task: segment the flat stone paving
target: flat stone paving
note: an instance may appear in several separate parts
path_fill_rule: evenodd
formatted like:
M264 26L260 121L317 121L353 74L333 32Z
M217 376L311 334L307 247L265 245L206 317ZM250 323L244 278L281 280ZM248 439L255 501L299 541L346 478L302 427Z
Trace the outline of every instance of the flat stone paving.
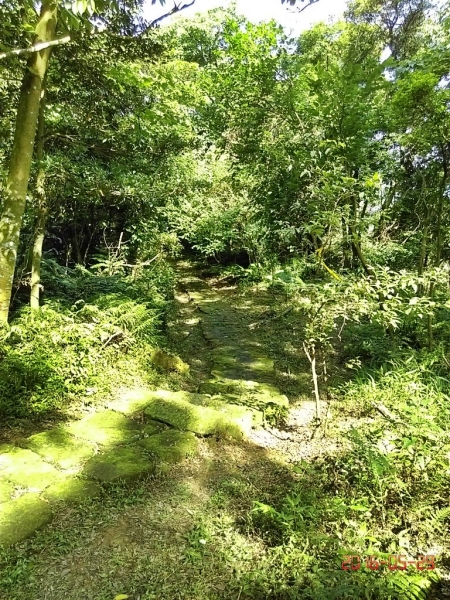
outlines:
M210 344L214 364L210 379L199 386L199 393L138 390L128 393L87 417L19 441L16 446L9 444L0 445L0 545L5 547L24 540L49 522L61 502L79 502L102 494L103 485L119 480L137 478L154 472L158 467L178 462L198 452L199 436L212 435L229 436L240 440L254 427L262 424L267 410L270 406L287 407L288 402L273 383L273 363L247 331L240 327L238 314L210 287L200 279L185 271L183 282L191 299L199 309L203 334ZM135 414L140 414L139 420L132 419Z
M259 409L265 414L269 410L288 408L288 399L278 391L274 382L274 366L273 361L256 341L249 330L241 326L239 315L221 296L204 281L195 275L191 269L187 268L181 281L191 299L197 306L201 314L201 325L204 337L210 342L213 361L212 379L199 385L199 392L206 394L237 394L241 399L241 403Z

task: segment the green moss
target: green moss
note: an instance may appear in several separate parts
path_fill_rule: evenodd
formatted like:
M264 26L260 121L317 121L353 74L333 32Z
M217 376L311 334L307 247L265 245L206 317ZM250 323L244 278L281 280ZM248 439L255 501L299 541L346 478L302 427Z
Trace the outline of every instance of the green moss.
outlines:
M234 422L224 414L214 409L204 406L197 406L185 400L178 399L174 393L172 397L160 398L154 398L144 412L148 416L153 419L162 421L181 431L190 431L202 435L222 434L238 438L242 438L242 429L238 423Z
M212 396L213 397L196 394L191 394L190 402L202 406L207 406L216 410L226 417L226 418L240 426L243 432L248 433L254 426L262 424L263 420L263 413L247 406L243 405L241 396L234 394L223 394Z
M52 517L52 513L50 505L42 499L35 493L29 493L9 502L0 505L0 545L5 547L21 541L25 539L34 533L38 529L51 521Z
M169 354L160 349L156 349L153 353L151 357L151 362L160 369L164 371L175 371L179 373L187 373L189 370L189 365L180 358Z
M74 477L71 477L66 480L52 485L47 488L42 495L42 497L51 503L66 502L78 502L99 495L101 491L101 489L99 485L92 481L81 480Z
M168 430L168 426L165 424L158 421L153 420L149 419L147 423L142 427L142 433L144 438L150 436L161 433Z
M36 491L41 491L51 484L63 477L63 474L48 463L42 460L40 456L28 449L13 448L10 452L0 455L0 474L14 484Z
M142 411L148 404L148 390L134 390L115 400L108 403L108 408L126 415L130 415Z
M0 503L6 502L10 501L14 492L15 488L13 484L7 480L2 478L0 478Z
M94 455L95 448L91 443L75 439L75 438L62 428L57 428L52 430L32 436L22 442L21 445L40 455L44 459L64 469L79 465L82 461Z
M289 408L289 402L287 397L279 392L279 390L274 386L270 384L266 383L258 383L258 385L248 388L251 395L257 399L260 402L264 404L269 404L276 405L280 407Z
M207 382L201 383L198 389L199 393L206 394L216 394L225 393L229 392L231 387L229 383L218 380L212 380Z
M162 462L171 463L176 463L181 461L188 456L196 454L198 450L198 440L192 432L183 432L172 430L171 430L140 440L139 445Z
M65 428L71 434L79 438L107 446L128 443L135 440L139 437L139 426L133 421L118 413L111 410L105 410L85 418L71 424Z
M0 454L7 453L13 450L15 447L13 444L3 443L1 444L0 445Z
M237 348L231 348L229 354L224 354L223 352L215 354L214 369L218 371L222 367L234 368L244 370L251 370L271 373L274 367L274 363L272 359L264 356L257 356L245 351L241 351Z
M141 449L136 447L127 446L115 448L103 454L98 455L89 460L85 466L84 473L86 476L105 482L112 482L121 479L133 479L155 470L154 462L150 460Z

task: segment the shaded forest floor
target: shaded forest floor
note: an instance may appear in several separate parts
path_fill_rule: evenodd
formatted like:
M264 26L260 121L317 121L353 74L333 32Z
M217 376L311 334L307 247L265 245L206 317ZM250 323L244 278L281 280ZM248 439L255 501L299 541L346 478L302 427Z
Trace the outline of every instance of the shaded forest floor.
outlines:
M163 476L151 476L138 482L110 485L100 500L89 500L78 506L66 507L57 514L53 522L33 537L3 555L4 570L0 575L0 600L113 600L117 596L134 600L179 600L264 598L256 592L259 580L264 580L265 589L271 589L265 573L269 549L254 522L253 507L255 502L277 505L305 475L295 466L302 460L313 462L342 451L341 434L356 421L342 409L328 423L327 436L313 435L314 405L312 401L309 369L301 351L301 328L294 315L279 320L280 299L266 292L242 291L216 277L208 282L229 307L242 330L250 331L273 360L277 386L289 399L291 409L283 427L255 430L246 442L227 441L210 437L201 440L199 455L174 466ZM211 347L201 327L202 314L181 284L167 323L168 347L190 365L190 375L174 375L169 382L173 389L196 391L200 382L208 378L212 368ZM312 481L305 479L305 487L310 486ZM330 564L330 573L337 567Z

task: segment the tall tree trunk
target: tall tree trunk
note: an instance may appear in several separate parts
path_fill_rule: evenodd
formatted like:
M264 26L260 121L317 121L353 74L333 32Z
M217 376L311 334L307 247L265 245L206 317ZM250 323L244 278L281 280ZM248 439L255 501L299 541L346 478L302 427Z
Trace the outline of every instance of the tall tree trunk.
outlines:
M46 73L51 49L47 48L38 52L33 53L28 61L26 71L22 85L16 119L16 125L9 169L7 177L2 213L0 219L0 324L7 322L23 214L25 209L27 192L41 96L42 84ZM40 14L36 29L35 43L55 40L55 33L57 18L57 3L53 0L43 0Z
M442 220L445 194L447 186L448 174L448 167L445 150L446 149L442 148L443 156L442 154L443 162L443 174L437 211L437 222L435 235L436 243L434 266L439 268L441 261L443 243ZM432 351L434 343L433 336L433 317L430 313L428 316L428 347L429 351ZM430 299L433 299L435 292L435 282L430 283L429 295Z
M31 284L30 305L32 309L39 309L40 299L41 266L42 252L47 214L47 206L45 188L45 170L43 161L44 157L45 112L46 100L46 76L43 82L42 94L39 111L37 141L36 156L38 164L38 171L36 185L37 207L37 217L32 250L31 271Z
M349 235L348 226L344 217L343 216L341 221L342 225L342 240L343 262L343 269L351 269L352 265L350 252L351 248L349 241Z
M351 195L349 226L351 237L351 246L353 257L353 265L359 260L364 270L367 275L373 275L373 270L366 262L362 252L361 243L361 238L358 225L358 198L355 191ZM357 168L349 175L356 180L359 178L359 169Z

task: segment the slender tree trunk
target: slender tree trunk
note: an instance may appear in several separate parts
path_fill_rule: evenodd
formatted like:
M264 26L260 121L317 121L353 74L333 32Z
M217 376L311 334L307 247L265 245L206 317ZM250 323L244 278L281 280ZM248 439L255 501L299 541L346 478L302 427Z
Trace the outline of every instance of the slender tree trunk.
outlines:
M422 276L424 271L426 254L427 247L428 241L428 217L427 221L424 227L422 235L421 245L418 264L418 276Z
M27 68L22 85L16 119L16 125L9 169L6 182L2 213L0 217L0 323L7 322L23 214L25 209L27 192L41 96L42 86L48 64L51 48L46 48L32 54L27 64ZM35 43L51 41L55 39L55 33L57 18L57 4L55 0L43 0L40 16L36 28Z
M314 344L309 347L309 350L305 343L303 343L303 347L306 355L309 361L311 366L311 370L313 381L315 398L316 402L316 418L319 425L320 423L321 417L320 394L317 374L316 367L316 352Z
M391 181L389 185L389 189L384 200L381 205L380 218L374 236L377 240L381 240L383 238L385 231L385 226L388 214L392 204L395 194L395 185Z
M361 237L358 228L358 202L356 193L353 193L351 199L351 203L350 207L351 211L349 227L351 234L351 245L354 263L356 263L358 259L367 275L372 275L373 271L366 261L363 255L361 245ZM351 175L356 181L359 176L359 169L355 169Z
M348 227L346 221L344 217L342 217L342 241L343 261L343 265L344 269L350 269L352 266L350 251L351 249L349 242L349 236Z
M38 124L37 143L36 154L38 165L38 171L36 185L37 207L37 218L32 250L31 273L31 284L30 305L32 309L39 310L40 300L41 264L42 256L42 251L45 233L45 227L47 216L47 206L45 188L45 170L43 161L44 157L45 114L46 96L46 76L43 83L42 96L40 104Z
M449 173L449 169L446 148L441 142L442 160L443 172L440 189L439 200L437 208L437 221L435 237L436 241L436 246L434 264L435 267L439 267L441 263L443 243L442 221L445 195ZM433 348L434 343L433 336L433 315L428 315L428 347L430 352ZM435 291L435 282L430 282L429 297L433 299Z

